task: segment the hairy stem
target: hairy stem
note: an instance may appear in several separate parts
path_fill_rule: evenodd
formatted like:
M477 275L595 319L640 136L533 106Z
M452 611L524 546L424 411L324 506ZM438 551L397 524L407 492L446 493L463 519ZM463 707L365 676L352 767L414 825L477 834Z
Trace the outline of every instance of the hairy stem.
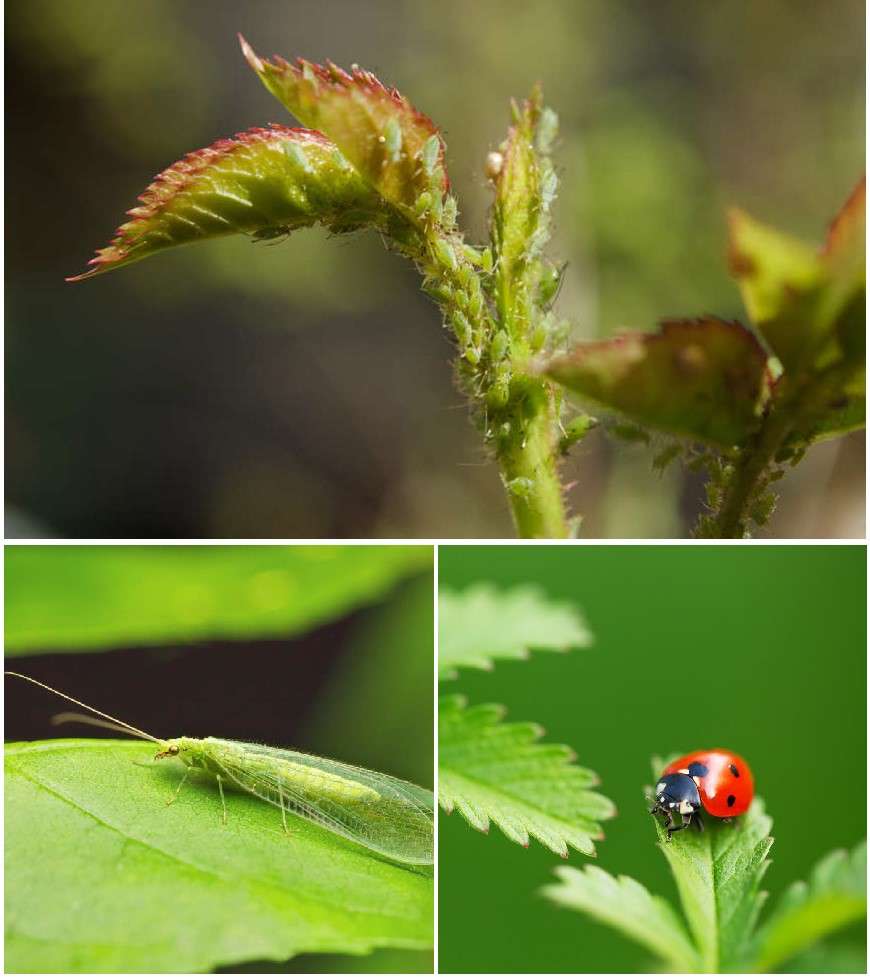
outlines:
M746 534L750 508L761 482L780 450L787 442L791 434L802 427L807 420L819 415L831 401L854 371L851 365L837 365L820 376L812 377L800 384L784 389L780 397L774 404L752 441L739 455L718 511L705 535L714 538L743 538Z
M571 536L571 527L567 517L557 465L558 460L557 409L554 396L548 385L539 381L525 382L521 386L520 396L512 398L511 420L497 421L501 429L495 434L496 453L518 535L523 538L565 538Z

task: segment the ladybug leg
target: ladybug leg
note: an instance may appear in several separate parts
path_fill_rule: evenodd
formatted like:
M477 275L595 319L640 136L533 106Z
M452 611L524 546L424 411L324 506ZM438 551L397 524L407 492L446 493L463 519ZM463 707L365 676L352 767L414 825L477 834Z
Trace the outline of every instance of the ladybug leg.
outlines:
M703 820L699 811L695 811L690 818L698 832L704 832L704 825Z
M667 830L668 834L668 841L670 841L671 835L676 832L680 831L688 827L691 823L691 818L687 821L681 817L681 821L679 825L673 825L669 826Z

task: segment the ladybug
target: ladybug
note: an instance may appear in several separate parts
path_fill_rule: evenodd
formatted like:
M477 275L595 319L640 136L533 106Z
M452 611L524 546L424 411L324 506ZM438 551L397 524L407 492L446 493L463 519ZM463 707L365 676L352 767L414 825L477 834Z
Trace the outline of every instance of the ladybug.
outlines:
M699 831L703 830L701 808L710 815L726 820L746 812L753 798L754 788L752 774L745 760L733 752L721 749L695 751L677 759L666 767L655 786L655 804L649 813L663 815L669 841L672 834L693 824ZM679 824L675 824L676 815L680 815Z

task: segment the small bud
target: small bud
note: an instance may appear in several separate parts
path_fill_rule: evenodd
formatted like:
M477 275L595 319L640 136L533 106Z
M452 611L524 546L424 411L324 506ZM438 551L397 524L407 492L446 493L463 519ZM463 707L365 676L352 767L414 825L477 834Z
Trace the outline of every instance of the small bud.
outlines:
M484 272L488 273L492 272L493 264L492 250L488 247L482 251L481 255L480 266Z
M423 217L432 206L432 194L428 191L423 191L417 198L415 202L414 209L416 216Z
M506 488L509 493L517 498L526 499L531 495L534 489L534 480L524 477L517 477L507 482Z
M574 445L580 441L593 429L598 426L598 422L595 418L585 415L579 415L572 419L565 428L560 443L560 451L564 454Z
M465 358L472 366L476 366L480 360L480 352L472 346L468 346L465 350L463 354Z
M451 195L447 197L443 205L442 222L446 227L451 228L455 226L457 217L458 209L456 198Z

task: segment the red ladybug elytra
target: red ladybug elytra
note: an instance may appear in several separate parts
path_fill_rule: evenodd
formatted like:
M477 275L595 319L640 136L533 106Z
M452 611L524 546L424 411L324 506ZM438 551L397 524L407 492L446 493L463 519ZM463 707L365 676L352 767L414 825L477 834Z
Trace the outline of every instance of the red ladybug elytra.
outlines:
M712 816L725 819L742 814L749 808L754 792L753 778L748 765L739 755L724 749L697 750L677 759L666 767L656 784L655 793L655 804L650 813L663 815L669 838L673 833L694 824L698 830L704 829L700 814L701 808ZM680 816L679 823L675 823L675 816Z

